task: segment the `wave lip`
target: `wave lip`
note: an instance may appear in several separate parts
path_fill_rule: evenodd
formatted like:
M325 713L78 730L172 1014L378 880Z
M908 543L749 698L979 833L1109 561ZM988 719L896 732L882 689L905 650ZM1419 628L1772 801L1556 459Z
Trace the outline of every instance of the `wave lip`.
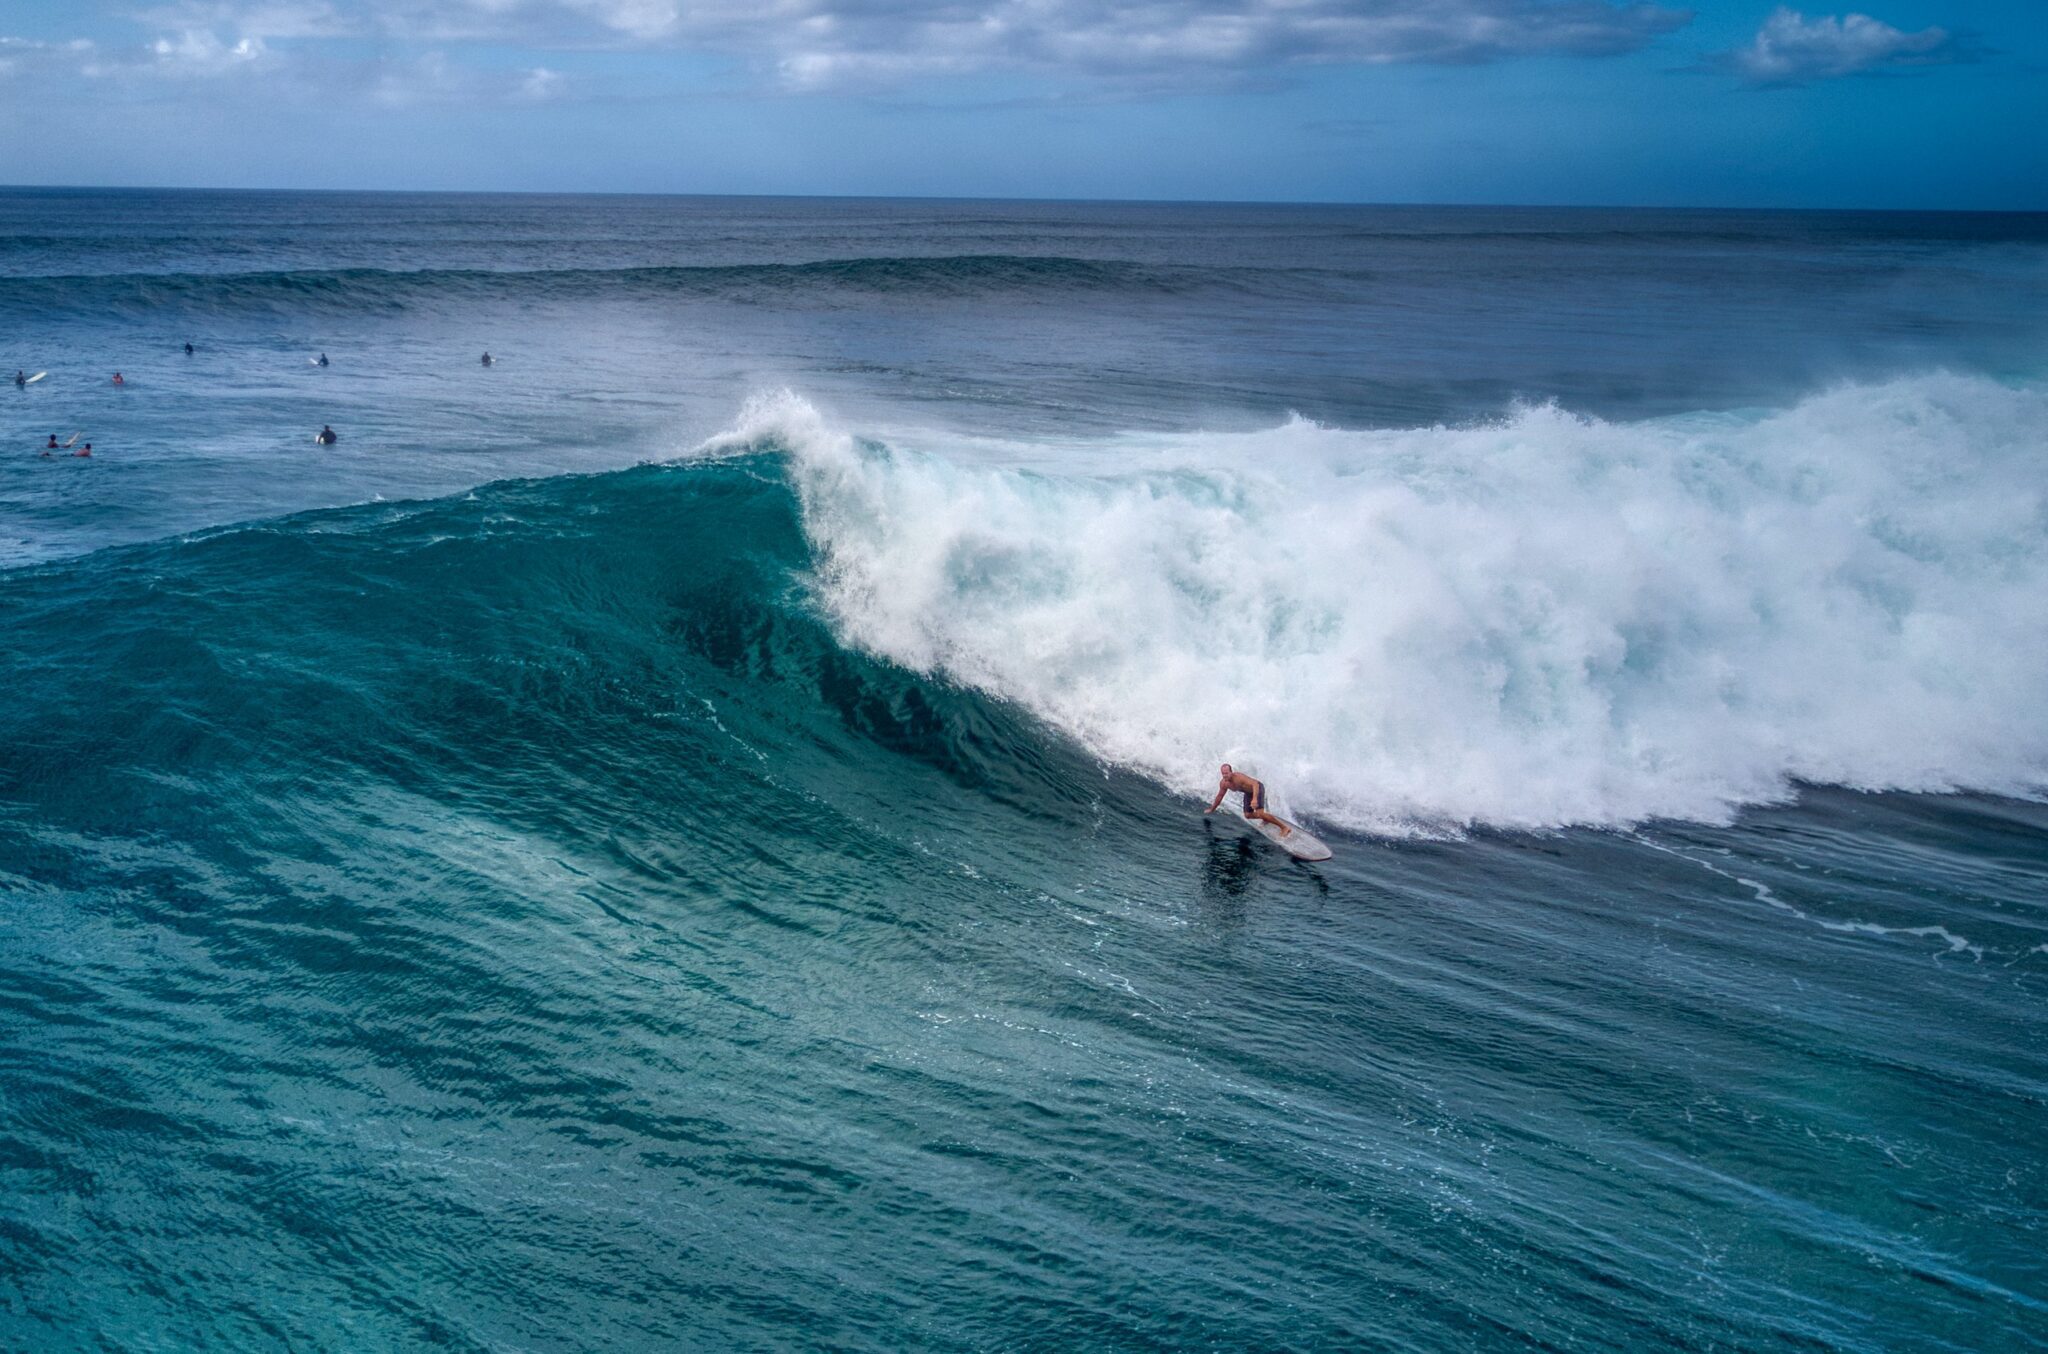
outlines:
M1862 788L2038 794L2048 778L2048 455L2048 391L1941 373L1821 393L1781 412L1613 424L1541 406L1485 426L1360 433L1295 421L1260 434L1189 436L1094 449L1116 473L1030 471L855 440L792 395L757 401L714 447L784 448L816 560L816 592L844 640L875 654L1015 702L1108 762L1140 771L1183 793L1206 793L1219 759L1255 765L1296 813L1382 833L1627 824L1661 817L1721 822L1742 805L1784 800L1800 781Z

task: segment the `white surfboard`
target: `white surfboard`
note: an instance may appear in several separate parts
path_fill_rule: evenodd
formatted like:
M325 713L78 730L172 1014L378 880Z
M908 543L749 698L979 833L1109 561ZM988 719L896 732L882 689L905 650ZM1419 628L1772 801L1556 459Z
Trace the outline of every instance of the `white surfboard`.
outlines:
M1333 857L1330 848L1303 827L1283 818L1291 830L1283 835L1279 828L1262 821L1246 818L1241 809L1232 804L1227 806L1243 822L1295 858L1307 862L1325 861Z
M24 384L33 384L42 380L49 374L45 371L39 372L32 376L28 377Z

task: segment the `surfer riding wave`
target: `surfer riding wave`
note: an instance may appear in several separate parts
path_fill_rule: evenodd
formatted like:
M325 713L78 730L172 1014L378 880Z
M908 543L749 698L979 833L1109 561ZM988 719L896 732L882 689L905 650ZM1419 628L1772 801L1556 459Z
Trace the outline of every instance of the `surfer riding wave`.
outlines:
M1247 820L1262 821L1272 825L1285 837L1291 834L1293 825L1267 811L1265 788L1262 782L1256 778L1233 770L1231 764L1225 763L1220 768L1219 788L1204 814L1214 813L1228 793L1237 792L1242 795L1243 813Z

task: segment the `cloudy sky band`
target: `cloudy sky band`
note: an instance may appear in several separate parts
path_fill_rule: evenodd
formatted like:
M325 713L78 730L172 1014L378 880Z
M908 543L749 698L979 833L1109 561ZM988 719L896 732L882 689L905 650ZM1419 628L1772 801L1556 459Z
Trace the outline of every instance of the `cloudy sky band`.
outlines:
M1813 157L1811 201L1844 206L1899 197L1869 167L1842 169L1841 150L1932 158L1943 135L2018 140L2013 164L1984 163L1964 200L1999 206L2048 205L2015 184L2045 159L2040 69L2048 63L2048 6L2013 0L1886 0L1884 13L1717 0L869 0L180 0L138 9L95 1L19 0L0 30L0 104L33 130L4 181L119 173L138 148L182 134L195 181L229 174L239 145L258 180L361 181L387 171L401 185L574 187L606 164L621 189L801 191L820 178L859 190L1106 194L1199 196L1474 195L1491 160L1507 193L1713 202L1785 200L1797 179L1787 154ZM349 120L404 116L419 142L377 156L346 139ZM1261 166L1202 160L1203 147L1256 146L1258 134L1296 139L1265 160L1293 165L1294 189ZM647 143L634 149L629 127L591 125L577 107L643 105ZM330 148L284 175L266 168L265 119L276 140ZM1730 164L1730 131L1775 120L1787 135ZM1050 175L992 174L980 147L1003 142ZM501 145L475 118L488 109L516 122L525 150ZM1597 154L1642 155L1635 192ZM848 169L841 142L857 124L868 132ZM145 105L167 115L161 124L118 112ZM1690 190L1672 165L1709 169ZM1167 128L1145 106L1173 109Z

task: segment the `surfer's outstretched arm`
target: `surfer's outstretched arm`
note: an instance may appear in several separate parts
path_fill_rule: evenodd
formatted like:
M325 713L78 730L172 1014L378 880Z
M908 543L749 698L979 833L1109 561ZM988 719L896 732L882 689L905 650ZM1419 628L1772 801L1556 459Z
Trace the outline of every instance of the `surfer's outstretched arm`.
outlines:
M1227 762L1221 766L1218 788L1213 799L1204 811L1205 815L1215 811L1232 788L1232 768Z

